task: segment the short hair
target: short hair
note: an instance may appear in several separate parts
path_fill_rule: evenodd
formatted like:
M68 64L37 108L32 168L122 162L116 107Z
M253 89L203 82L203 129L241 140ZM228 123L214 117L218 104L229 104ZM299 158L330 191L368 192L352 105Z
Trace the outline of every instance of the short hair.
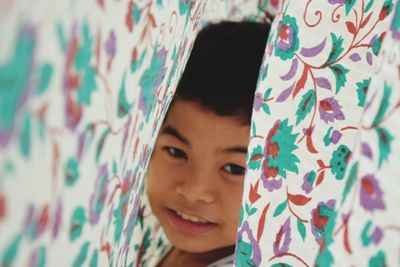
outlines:
M234 116L239 118L244 124L250 124L254 97L260 68L262 61L270 28L270 25L256 22L222 22L220 23L211 25L200 31L196 39L191 53L175 94L174 100L181 100L193 102L208 110L210 110L216 114L222 116Z

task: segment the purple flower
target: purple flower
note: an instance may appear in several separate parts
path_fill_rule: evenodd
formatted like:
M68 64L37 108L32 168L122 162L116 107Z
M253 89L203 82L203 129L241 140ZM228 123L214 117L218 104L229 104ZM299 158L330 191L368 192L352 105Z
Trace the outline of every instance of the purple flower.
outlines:
M275 41L275 54L282 59L285 60L293 57L295 52L299 49L298 29L297 22L295 18L288 15L285 15L282 20L282 21L278 27L278 32L277 37Z
M342 133L340 131L334 130L331 136L331 141L333 144L337 144L341 138L342 137Z
M334 210L335 204L335 200L330 200L326 202L322 202L318 203L317 207L312 210L311 213L312 218L311 221L311 229L317 243L321 244L323 237L325 233L325 228L328 224L330 219L335 212Z
M290 217L288 217L285 222L281 227L277 234L276 235L273 247L274 254L277 255L285 253L289 250L289 247L291 239Z
M89 215L89 221L91 225L95 225L98 223L100 215L104 207L105 202L108 194L108 169L107 164L103 164L100 168L99 173L96 179L95 184L94 191L92 194L90 198Z
M259 246L247 221L245 221L242 226L238 233L236 252L236 257L237 265L241 261L254 263L255 266L259 266L261 259L261 251ZM250 242L245 242L248 240Z
M365 175L361 180L360 205L366 210L371 212L377 209L385 210L385 205L383 201L383 193L379 186L378 180L374 177L375 176L371 174L369 175Z
M337 120L344 120L344 115L341 109L342 107L333 97L329 97L324 99L319 102L319 108L320 116L323 121L325 121L325 123L332 122L336 119Z
M115 32L112 30L109 35L107 40L105 44L105 48L107 55L111 57L111 58L115 56L116 52L116 39Z
M313 188L313 184L316 178L316 173L313 171L309 171L311 172L306 173L303 178L302 190L307 194L311 192Z
M259 111L261 109L263 101L263 97L261 93L257 92L255 95L254 102L253 101L253 106L255 111Z
M376 227L373 232L371 236L371 238L374 244L377 245L381 240L383 236L383 232L381 228L377 227Z
M347 1L345 0L329 0L327 1L331 4L343 4Z

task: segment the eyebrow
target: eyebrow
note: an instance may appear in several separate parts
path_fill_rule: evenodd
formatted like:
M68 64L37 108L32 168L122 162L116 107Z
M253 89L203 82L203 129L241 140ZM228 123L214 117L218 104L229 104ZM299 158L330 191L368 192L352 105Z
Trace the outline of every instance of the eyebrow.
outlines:
M183 143L190 146L190 142L176 129L169 125L170 126L167 126L161 130L160 135L164 134L169 135L177 139ZM236 147L232 147L224 149L223 150L224 153L238 153L247 154L248 150L247 151L247 147L235 146Z
M187 145L190 145L189 141L183 136L179 133L180 132L171 126L166 126L165 128L161 130L160 134L166 134L171 136L177 139L183 143Z
M227 148L223 150L223 152L228 153L240 153L247 154L247 147L230 147L232 148Z

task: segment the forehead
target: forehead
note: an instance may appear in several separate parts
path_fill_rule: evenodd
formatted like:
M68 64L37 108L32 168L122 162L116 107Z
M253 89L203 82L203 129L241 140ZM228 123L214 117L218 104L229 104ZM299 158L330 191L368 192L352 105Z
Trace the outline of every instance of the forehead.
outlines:
M231 116L220 116L209 110L208 110L193 102L179 100L174 102L171 106L166 119L163 125L163 127L171 126L187 138L191 139L195 138L197 142L203 141L207 143L218 143L221 145L238 145L247 146L249 139L249 135L250 125L243 125L243 124L239 117Z

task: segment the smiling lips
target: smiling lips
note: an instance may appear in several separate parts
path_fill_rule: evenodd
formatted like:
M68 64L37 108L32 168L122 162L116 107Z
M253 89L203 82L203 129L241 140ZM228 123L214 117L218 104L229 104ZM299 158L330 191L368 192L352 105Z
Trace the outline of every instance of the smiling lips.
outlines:
M168 215L170 222L174 227L176 230L181 231L192 234L202 234L207 232L211 230L217 226L217 224L215 223L210 222L198 217L190 215L185 214L181 212L170 209L168 209Z
M184 219L192 222L205 224L209 222L200 218L193 216L188 215L180 212L178 211L175 212Z

